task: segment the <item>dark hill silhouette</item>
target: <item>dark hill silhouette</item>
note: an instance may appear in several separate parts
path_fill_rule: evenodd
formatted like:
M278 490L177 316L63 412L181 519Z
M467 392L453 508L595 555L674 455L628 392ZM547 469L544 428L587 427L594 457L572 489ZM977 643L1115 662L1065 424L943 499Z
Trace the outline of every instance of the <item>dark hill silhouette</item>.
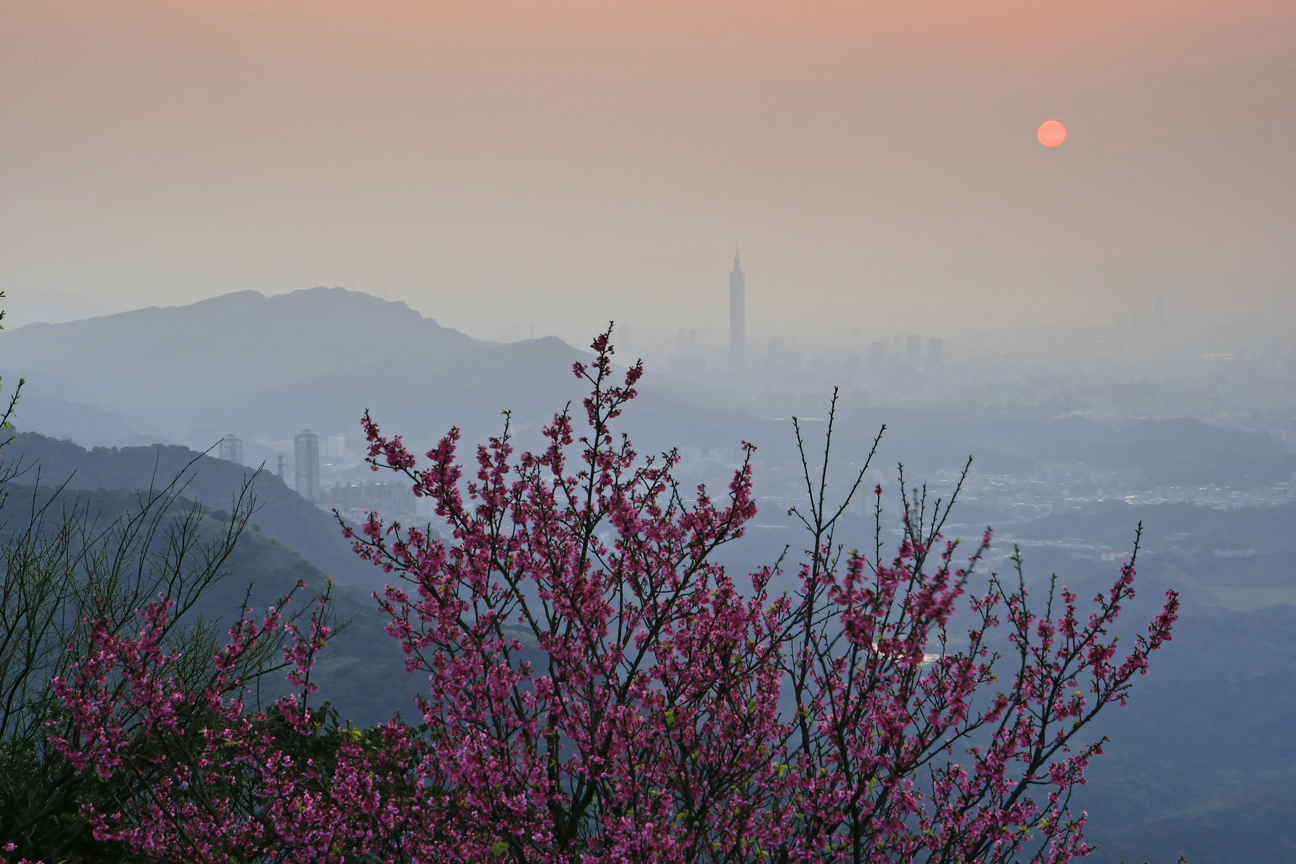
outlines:
M379 611L368 590L335 582L332 587L334 621L349 622L341 636L332 639L312 677L342 716L362 724L381 723L397 711L410 713L413 695L421 691L420 678L406 672L401 645L384 631L390 618ZM297 600L285 610L288 615L307 615L311 610L308 598L326 590L326 574L256 524L242 533L221 577L207 588L189 613L217 623L217 633L223 636L246 600L259 615L286 594L295 593ZM73 510L84 515L93 539L117 519L139 513L140 500L134 491L63 489L56 503L37 524L55 532L63 516ZM57 490L9 487L10 494L0 512L0 543L29 528L31 519ZM229 515L218 510L208 510L199 530L224 531ZM287 685L281 672L264 681L259 695L269 700ZM191 501L181 498L170 504L173 517L188 509ZM307 590L294 589L303 582Z
M132 491L166 484L185 471L184 494L214 511L229 510L232 498L253 470L173 445L85 449L75 444L32 433L17 434L4 453L5 459L26 469L11 485L58 487L66 483L68 489ZM383 583L376 568L359 560L346 543L333 516L301 498L277 477L264 471L255 482L258 509L252 522L324 573L347 585L375 586Z

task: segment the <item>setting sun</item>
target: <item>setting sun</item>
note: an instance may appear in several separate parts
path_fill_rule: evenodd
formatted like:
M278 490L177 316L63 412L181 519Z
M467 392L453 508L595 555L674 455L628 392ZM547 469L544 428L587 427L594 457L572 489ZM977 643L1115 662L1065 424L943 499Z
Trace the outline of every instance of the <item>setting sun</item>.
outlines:
M1062 144L1065 140L1067 136L1067 131L1064 125L1060 122L1056 120L1048 120L1040 126L1037 134L1040 143L1047 147L1056 147Z

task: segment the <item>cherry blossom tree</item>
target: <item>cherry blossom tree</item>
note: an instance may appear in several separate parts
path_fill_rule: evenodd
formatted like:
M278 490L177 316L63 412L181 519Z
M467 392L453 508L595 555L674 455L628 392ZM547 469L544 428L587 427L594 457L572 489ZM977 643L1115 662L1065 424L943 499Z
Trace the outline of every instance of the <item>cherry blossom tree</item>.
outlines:
M1013 579L975 576L991 538L988 532L966 553L943 533L957 490L947 503L903 492L899 551L883 560L881 488L874 489L875 534L871 555L847 550L838 537L842 515L862 486L867 464L839 503L827 499L832 420L817 478L797 427L809 505L795 510L812 539L805 561L786 574L780 561L740 579L715 562L717 549L740 538L754 514L752 448L724 491L684 487L673 477L679 454L640 455L615 424L636 393L642 365L615 374L610 329L593 341L594 360L573 370L591 386L579 421L565 409L546 428L542 451L516 453L509 428L476 449L471 475L458 460L459 431L452 429L421 463L402 442L365 415L371 466L399 471L434 507L440 530L385 521L376 513L349 534L359 554L397 577L377 599L411 669L429 681L417 728L395 720L371 731L338 727L309 705L311 665L329 634L326 605L284 647L296 690L267 711L250 711L235 680L193 687L150 635L169 615L165 600L142 610L139 636L98 638L60 690L79 733L61 744L70 762L107 778L123 771L138 779L137 795L92 807L97 831L149 860L513 862L1063 862L1086 855L1085 817L1070 810L1071 796L1102 746L1084 732L1103 707L1125 701L1152 654L1170 639L1179 599L1170 591L1160 614L1120 653L1114 624L1134 592L1134 555L1109 589L1087 604L1054 582L1039 609L1031 604L1018 558ZM218 674L281 622L274 609L259 621L245 613L214 662Z
M737 539L753 514L751 448L724 495L681 488L672 475L678 455L642 458L612 425L634 395L643 368L637 363L617 382L609 331L593 341L594 363L573 370L591 386L580 437L566 411L545 430L549 447L514 459L508 431L477 449L475 477L464 483L452 429L420 467L399 437L387 437L366 414L372 464L406 473L416 495L430 497L450 534L447 542L371 515L356 546L362 555L413 583L415 594L391 586L381 602L410 657L409 666L429 675L430 695L420 706L437 747L437 783L445 792L442 831L459 839L447 860L476 860L489 851L517 860L842 861L1065 861L1085 854L1084 817L1070 813L1069 798L1102 744L1079 737L1103 706L1126 700L1134 677L1170 636L1179 605L1175 593L1128 654L1118 658L1113 623L1134 591L1134 558L1086 613L1068 590L1050 590L1043 616L1031 611L1020 567L1014 585L992 575L983 593L969 594L973 570L991 541L989 531L965 562L942 532L952 504L904 497L901 548L890 562L882 561L880 487L873 558L842 550L835 533L872 460L834 510L826 500L833 411L817 481L797 427L810 512L796 512L813 538L796 593L770 596L775 567L753 574L743 586L711 560L716 547ZM961 602L972 616L962 648L954 649L950 623ZM992 638L1006 620L1005 657Z

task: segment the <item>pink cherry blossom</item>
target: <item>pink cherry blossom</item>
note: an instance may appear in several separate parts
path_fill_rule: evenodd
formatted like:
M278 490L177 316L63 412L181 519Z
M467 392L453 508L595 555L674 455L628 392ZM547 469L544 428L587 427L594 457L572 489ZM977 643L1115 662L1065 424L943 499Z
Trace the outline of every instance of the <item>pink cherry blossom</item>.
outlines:
M140 857L161 861L342 861L368 854L381 861L653 862L1064 862L1087 855L1084 814L1070 811L1071 796L1104 743L1083 737L1088 723L1105 705L1125 702L1152 653L1169 641L1178 610L1177 594L1123 655L1117 648L1114 622L1134 592L1134 558L1086 610L1066 588L1051 588L1041 615L1030 606L1024 578L977 577L990 533L967 556L941 533L950 505L903 498L901 547L889 561L881 560L881 488L874 489L877 522L873 558L845 550L835 538L840 514L806 470L809 513L797 512L814 539L791 593L773 593L774 565L738 580L713 559L754 517L752 445L725 490L683 489L673 475L679 455L641 456L613 423L635 396L642 365L614 375L610 329L593 341L594 362L573 368L590 386L580 427L565 409L546 428L542 451L516 453L508 424L461 465L455 428L421 461L364 415L371 466L403 473L417 496L429 498L445 535L371 515L350 537L359 555L399 578L376 598L413 671L428 681L417 728L395 720L371 730L335 729L310 707L312 664L330 633L325 597L306 628L284 622L280 609L236 622L207 682L185 681L158 638L171 610L165 598L140 611L138 636L118 639L101 626L72 679L55 684L80 734L57 744L73 766L127 782L134 796L88 809L98 837L126 842ZM284 632L291 693L263 711L250 706L247 684L234 679L239 657L276 632Z

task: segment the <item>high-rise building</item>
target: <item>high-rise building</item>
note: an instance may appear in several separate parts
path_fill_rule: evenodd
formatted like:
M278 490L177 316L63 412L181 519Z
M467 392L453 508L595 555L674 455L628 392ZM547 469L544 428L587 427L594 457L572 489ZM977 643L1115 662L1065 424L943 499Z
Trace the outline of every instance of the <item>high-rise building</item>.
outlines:
M921 348L922 340L920 335L909 335L906 339L906 356L909 361L916 364L921 361Z
M218 458L238 464L242 464L243 460L242 447L242 440L231 433L222 438L218 446Z
M930 337L928 341L928 359L934 365L939 366L943 364L943 339L940 337Z
M741 269L739 257L736 252L734 260L734 268L729 275L729 299L730 347L735 354L743 351L745 344L745 275Z
M304 429L294 437L295 451L295 488L298 494L309 500L315 500L319 494L319 437L308 429Z

